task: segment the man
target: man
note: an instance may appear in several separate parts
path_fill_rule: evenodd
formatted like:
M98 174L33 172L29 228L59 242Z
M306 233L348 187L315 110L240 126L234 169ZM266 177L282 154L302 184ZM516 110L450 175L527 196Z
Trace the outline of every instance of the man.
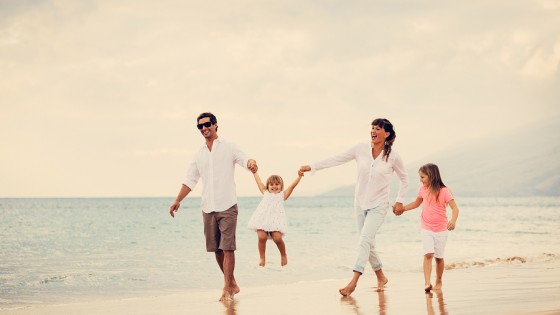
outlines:
M175 201L170 207L170 213L173 218L180 207L180 203L194 188L200 178L202 178L203 186L202 199L201 203L207 252L215 252L216 260L224 275L224 287L220 301L230 301L240 290L234 277L236 241L235 240L238 211L234 177L235 164L242 166L254 173L258 168L255 160L247 158L245 154L233 144L218 138L217 132L218 128L217 119L212 113L207 112L199 115L197 119L197 127L205 139L205 143L196 154L188 169L186 178Z

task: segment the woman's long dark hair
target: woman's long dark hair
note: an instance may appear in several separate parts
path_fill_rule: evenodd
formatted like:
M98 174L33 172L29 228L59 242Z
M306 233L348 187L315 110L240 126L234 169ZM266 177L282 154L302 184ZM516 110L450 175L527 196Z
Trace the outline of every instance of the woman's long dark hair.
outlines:
M384 142L383 156L382 158L387 162L392 149L392 146L396 138L396 134L392 123L388 120L384 118L378 118L374 120L373 120L371 124L373 126L377 126L384 129L386 132L390 132L390 134L386 139L385 144Z

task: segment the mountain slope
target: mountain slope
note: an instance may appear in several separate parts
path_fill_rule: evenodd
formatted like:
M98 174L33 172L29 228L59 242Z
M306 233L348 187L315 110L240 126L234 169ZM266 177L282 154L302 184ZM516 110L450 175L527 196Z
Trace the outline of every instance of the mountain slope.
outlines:
M556 119L540 126L529 126L509 135L488 138L483 141L459 145L444 152L427 155L426 158L409 164L408 169L410 179L409 198L414 198L419 185L417 171L420 166L429 162L437 164L440 168L441 174L445 184L451 188L456 196L560 196L560 129L560 124ZM344 186L324 194L334 196L353 195L354 186ZM395 177L391 190L393 196L398 188ZM438 141L435 135L433 141ZM425 140L428 144L430 139Z

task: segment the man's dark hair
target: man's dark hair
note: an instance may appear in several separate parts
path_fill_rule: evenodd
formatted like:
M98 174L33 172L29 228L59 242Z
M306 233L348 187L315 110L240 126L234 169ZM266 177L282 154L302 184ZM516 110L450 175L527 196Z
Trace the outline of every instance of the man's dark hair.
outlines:
M199 115L197 119L197 123L203 118L210 118L210 122L215 125L216 123L217 125L217 119L215 115L210 112L204 112ZM216 126L216 131L218 130Z

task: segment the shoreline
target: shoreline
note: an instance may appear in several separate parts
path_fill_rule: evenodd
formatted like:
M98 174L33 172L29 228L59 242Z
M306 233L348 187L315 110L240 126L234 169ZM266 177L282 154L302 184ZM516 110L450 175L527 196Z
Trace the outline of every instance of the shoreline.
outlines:
M384 292L374 292L375 278L371 271L364 274L356 290L350 297L342 297L337 291L351 279L328 280L250 287L242 287L233 302L223 303L218 301L221 291L221 287L214 290L190 290L178 293L151 294L127 298L84 298L82 302L63 304L41 304L15 307L11 309L0 309L0 314L26 315L37 314L182 314L187 312L197 314L239 314L248 315L265 313L270 314L296 314L300 313L331 314L431 314L560 314L560 261L552 261L489 266L482 268L473 268L445 270L443 280L443 289L428 295L423 292L423 275L421 271L393 273L387 274L389 281Z

